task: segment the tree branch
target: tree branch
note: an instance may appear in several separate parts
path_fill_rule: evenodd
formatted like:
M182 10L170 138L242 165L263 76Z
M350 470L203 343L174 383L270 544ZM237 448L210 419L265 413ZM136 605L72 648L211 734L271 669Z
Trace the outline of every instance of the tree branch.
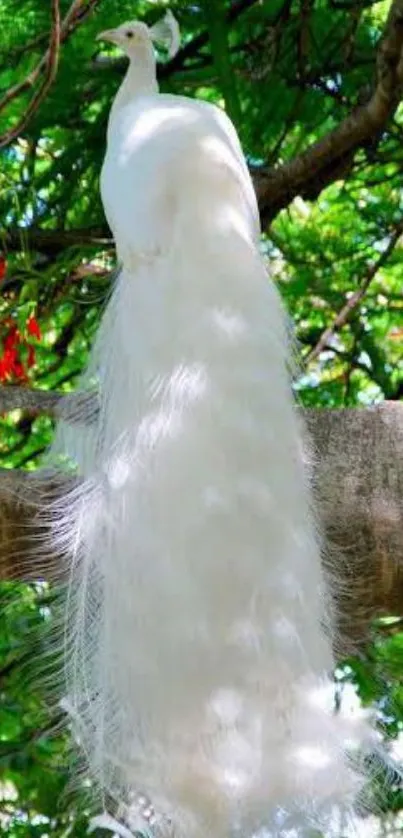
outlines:
M393 115L402 97L403 77L403 0L393 0L385 28L385 32L378 49L377 60L377 80L375 88L368 102L357 109L343 120L335 129L313 144L304 152L283 165L256 173L254 179L263 223L268 224L281 209L285 207L298 195L313 201L323 189L339 176L344 167L348 167L356 151L380 133Z
M335 583L338 605L339 651L350 652L368 638L369 625L373 618L385 613L399 615L403 614L403 467L403 404L385 402L373 408L346 410L311 410L303 411L315 446L314 479L318 510L326 542L331 545L330 562L328 555L324 554L324 564L328 563L338 578ZM37 551L44 534L36 519L39 505L53 500L66 490L66 482L49 474L46 483L35 474L3 469L0 473L0 579L16 579L32 581L42 578L52 581L62 559L46 562Z
M338 615L341 646L344 652L366 640L371 620L382 613L403 614L403 468L399 467L403 460L403 403L385 402L373 408L348 410L305 410L304 414L314 445L314 480L318 510L327 543L331 545L332 574L337 573L336 594L339 604ZM49 475L45 485L36 475L12 470L0 470L0 579L17 578L27 582L40 578L52 579L57 567L38 558L37 546L41 536L39 525L34 522L39 505L55 499L66 487L66 478ZM35 415L44 412L72 423L92 423L98 411L98 402L94 392L65 394L9 386L0 388L0 412L19 408Z
M70 422L81 424L91 422L97 410L98 402L95 392L85 392L65 394L58 392L34 389L17 385L0 386L0 413L6 413L18 409L35 416L45 413L55 418L62 418Z
M1 240L5 249L12 251L18 251L26 248L30 250L43 252L49 255L56 256L66 248L75 246L97 248L102 249L114 247L112 235L106 226L102 227L81 228L74 230L65 230L59 229L51 230L36 228L15 228L0 234Z
M60 44L64 42L71 33L91 10L98 0L74 0L62 23L60 23L60 14L58 0L52 0L52 26L49 47L36 66L22 81L10 88L0 101L0 111L4 109L9 103L34 85L43 71L47 73L39 91L34 95L22 120L12 131L6 133L0 140L0 148L10 143L26 126L29 120L45 96L54 79L57 69Z
M295 158L284 165L255 171L253 177L263 224L267 223L298 194L310 199L317 197L321 190L348 169L357 150L379 134L395 111L402 94L403 78L403 0L394 0L386 23L384 36L378 48L377 63L377 82L370 100L348 116L332 131ZM51 254L56 254L70 245L102 247L112 245L107 229L63 231L24 230L22 236L32 248ZM174 59L162 68L163 74L170 75L182 65L183 61L208 41L208 33L201 33L182 49ZM83 11L83 0L75 0L61 27L61 42L75 24L68 20L74 10L77 19L81 8L82 16L97 0L89 0ZM238 0L228 14L228 20L233 20L257 0ZM5 245L12 250L21 249L21 232L14 230L4 237ZM26 80L5 96L16 95L32 83L42 68L43 60Z
M11 130L0 136L0 149L5 147L20 135L47 94L56 76L59 60L60 38L61 33L59 0L52 0L52 23L49 47L46 54L46 73L42 84L31 100L21 119Z
M330 326L324 330L316 344L306 357L305 361L306 365L318 357L325 348L333 336L345 325L352 313L364 296L370 284L379 271L384 265L393 251L403 232L403 220L396 226L387 246L377 261L370 266L362 283L359 289L352 294L337 315Z

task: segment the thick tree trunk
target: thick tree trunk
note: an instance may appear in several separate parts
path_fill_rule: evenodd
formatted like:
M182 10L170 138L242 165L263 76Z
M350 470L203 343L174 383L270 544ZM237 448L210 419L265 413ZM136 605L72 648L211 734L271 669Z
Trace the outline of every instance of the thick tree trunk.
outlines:
M325 563L336 570L339 611L340 642L342 653L358 647L367 638L371 619L382 614L403 614L403 403L387 402L373 408L348 410L307 410L305 414L316 452L314 472L319 514L326 537ZM49 568L43 565L38 547L41 535L35 522L36 510L35 501L38 482L34 474L3 470L0 481L0 578L28 580L51 577ZM50 477L48 487L49 497L61 489Z
M316 449L315 477L321 522L326 536L332 570L338 575L340 640L344 652L352 650L366 639L372 618L384 614L403 615L403 403L385 402L373 408L346 410L314 410L305 412Z

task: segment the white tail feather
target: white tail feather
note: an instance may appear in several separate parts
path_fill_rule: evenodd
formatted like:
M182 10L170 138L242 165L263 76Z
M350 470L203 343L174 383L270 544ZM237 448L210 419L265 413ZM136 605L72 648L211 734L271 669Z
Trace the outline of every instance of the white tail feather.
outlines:
M68 423L60 427L54 451L70 454L84 479L78 491L56 507L54 538L71 552L71 573L66 622L67 699L71 721L92 773L103 790L134 816L133 795L144 789L155 807L182 835L223 837L239 829L245 837L264 826L277 835L289 823L302 831L312 825L322 829L338 804L348 808L362 783L345 751L361 745L366 723L335 716L328 677L333 663L324 610L327 599L303 466L301 435L288 380L284 318L277 292L269 281L254 239L241 219L219 199L210 201L208 217L184 202L173 222L171 241L164 251L122 269L100 329L88 375L100 378L100 411L97 421L80 433Z
M102 322L83 387L98 377L100 412L93 423L79 431L69 420L60 426L53 453L74 460L82 483L54 507L53 543L69 557L70 574L65 619L66 708L91 773L105 796L114 799L125 837L144 823L155 833L172 829L178 836L224 838L237 832L246 838L261 829L273 835L299 835L328 826L337 806L348 812L362 783L357 753L369 735L364 718L354 721L334 712L330 674L333 664L328 616L329 604L303 460L302 439L289 385L286 330L280 299L266 272L258 247L259 226L256 200L236 133L224 115L207 104L155 93L155 64L146 29L137 25L138 42L126 39L126 26L113 31L130 56L129 70L112 108L101 185L105 210L114 234L122 269ZM114 830L117 821L107 815L95 822Z

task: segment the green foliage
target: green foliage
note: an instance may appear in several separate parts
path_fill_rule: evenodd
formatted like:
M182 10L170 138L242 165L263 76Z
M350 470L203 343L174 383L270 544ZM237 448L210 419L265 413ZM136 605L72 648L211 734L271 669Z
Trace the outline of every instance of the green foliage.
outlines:
M94 40L96 33L126 19L141 18L153 23L166 4L132 0L98 0L93 10L63 43L56 82L19 138L1 152L0 189L0 241L7 263L0 302L0 345L13 323L22 334L31 315L40 323L41 339L35 341L35 364L26 372L30 387L70 390L83 367L109 290L114 257L100 203L98 185L109 105L121 78L124 60L104 67L97 59L104 48ZM279 213L265 236L270 264L295 326L303 369L295 387L306 405L340 407L400 398L402 394L402 260L398 246L376 273L359 305L315 361L306 366L306 356L355 290L359 289L387 244L396 222L402 217L403 113L401 107L382 134L363 148L315 202L298 199ZM277 165L291 159L328 132L369 95L375 72L375 53L390 5L388 1L352 3L333 0L269 0L228 2L207 0L195 4L170 3L181 24L186 49L183 57L161 68L161 82L164 89L227 104L251 164ZM68 734L57 732L61 708L50 708L36 668L40 649L52 623L51 592L45 587L3 583L0 632L0 790L4 799L0 811L0 835L65 838L86 835L87 811L84 792L69 792L73 769L68 754ZM335 676L340 691L353 684L364 704L374 701L384 735L394 742L403 732L403 635L400 624L384 623L366 654L341 664ZM0 99L11 86L21 82L37 64L47 46L51 4L44 0L0 0ZM16 410L0 417L0 466L35 468L52 436L52 421ZM32 94L30 87L0 112L0 134L20 121ZM402 792L390 777L382 807L395 811L403 807ZM62 0L60 9L65 16L70 2ZM49 235L39 241L37 227ZM82 230L92 233L83 245Z
M346 684L354 684L358 697L364 706L375 708L379 731L383 736L384 741L388 742L392 759L390 767L380 761L375 770L376 788L374 786L372 804L376 812L400 812L403 808L403 790L400 776L394 768L402 760L403 720L403 639L402 620L398 618L384 618L379 621L373 642L360 656L346 660L336 669L336 682L341 692Z

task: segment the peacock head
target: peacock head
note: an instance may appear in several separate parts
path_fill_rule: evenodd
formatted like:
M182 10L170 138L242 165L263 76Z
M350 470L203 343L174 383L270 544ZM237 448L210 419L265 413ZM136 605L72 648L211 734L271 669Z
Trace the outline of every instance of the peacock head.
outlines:
M153 50L153 43L167 48L170 59L175 55L179 48L180 42L180 34L178 24L172 13L168 11L163 19L150 27L143 22L135 21L124 23L116 28L104 31L97 36L97 40L108 41L119 47L132 61L147 58Z
M102 32L97 36L97 40L107 41L117 46L126 53L129 58L134 57L137 53L148 52L151 46L151 41L149 29L145 23L134 21L122 24L116 28L107 30Z

